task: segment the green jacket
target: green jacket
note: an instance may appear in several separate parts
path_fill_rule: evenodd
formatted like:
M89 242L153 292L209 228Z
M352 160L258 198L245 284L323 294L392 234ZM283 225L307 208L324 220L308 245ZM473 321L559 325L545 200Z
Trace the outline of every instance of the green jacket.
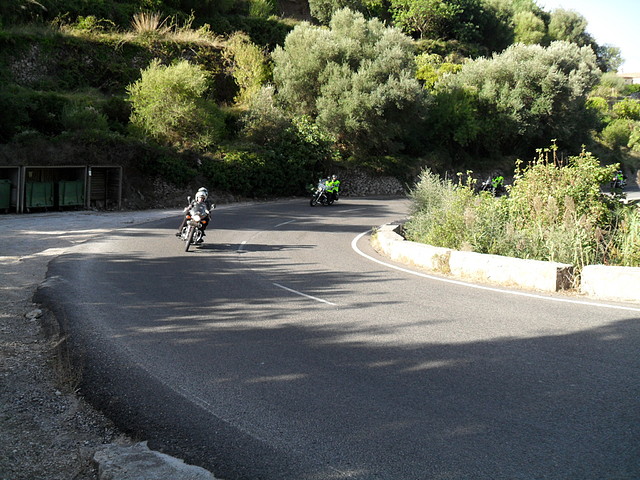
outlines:
M338 180L333 181L329 179L326 183L328 193L329 192L333 192L337 193L339 189L340 183L340 181Z

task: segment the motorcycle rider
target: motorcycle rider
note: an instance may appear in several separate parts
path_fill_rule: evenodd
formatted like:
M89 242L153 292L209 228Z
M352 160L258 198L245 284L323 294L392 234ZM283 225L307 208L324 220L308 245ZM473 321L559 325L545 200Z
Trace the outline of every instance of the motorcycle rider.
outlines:
M327 192L329 196L332 200L337 201L339 192L340 181L338 180L337 175L334 174L327 178L325 183L327 187Z
M621 170L617 170L614 174L614 175L611 182L611 188L612 190L619 189L623 189L626 185L626 177Z
M203 236L205 235L205 231L207 227L210 222L211 218L210 212L215 209L215 205L209 198L208 191L205 187L201 187L196 193L195 197L187 207L185 207L184 212L185 213L195 205L200 202L204 203L207 210L209 212L207 216L207 222L203 224L202 230L203 232ZM177 233L175 235L180 238L183 228L185 227L187 219L185 215L179 228Z

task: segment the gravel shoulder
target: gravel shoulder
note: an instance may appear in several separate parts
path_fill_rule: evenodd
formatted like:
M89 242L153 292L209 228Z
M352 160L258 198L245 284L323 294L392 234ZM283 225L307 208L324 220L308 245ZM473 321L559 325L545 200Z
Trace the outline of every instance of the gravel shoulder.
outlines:
M161 218L180 216L178 209L125 212L56 212L22 215L9 214L0 216L0 339L0 480L98 480L98 470L92 459L95 452L101 445L109 443L130 445L137 441L121 434L110 421L76 395L73 369L68 368L55 352L60 339L56 334L56 322L47 311L42 311L32 301L33 294L45 278L49 261L59 255L73 251L74 247L113 230Z

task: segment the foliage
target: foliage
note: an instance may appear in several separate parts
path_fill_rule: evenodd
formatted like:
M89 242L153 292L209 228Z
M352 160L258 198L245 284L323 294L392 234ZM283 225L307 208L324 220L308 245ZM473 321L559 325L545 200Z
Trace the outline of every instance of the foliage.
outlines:
M224 120L222 114L214 103L204 98L207 87L208 76L205 70L184 60L169 66L163 66L159 60L154 60L149 67L141 72L141 79L128 86L127 90L132 107L131 124L147 135L163 143L188 148L205 149L215 144L223 136Z
M22 131L37 131L46 135L57 135L65 129L60 120L64 108L68 101L66 97L60 93L47 91L36 91L14 86L9 86L0 90L0 141L7 142Z
M276 3L272 0L250 0L249 12L249 16L253 17L264 18L268 18L276 13Z
M592 46L596 54L599 67L604 72L617 72L624 62L620 48L615 46L606 44L602 45L598 45L592 42Z
M414 201L413 214L411 220L405 224L405 235L409 240L450 248L460 248L464 237L464 199L469 197L450 180L444 180L426 168L420 175L416 188L411 191L410 195Z
M331 151L330 145L322 145L322 138L316 136L312 125L291 124L274 142L264 146L248 145L241 147L222 147L215 158L206 159L203 163L202 169L212 187L221 189L244 196L251 197L271 196L284 194L299 195L304 193L306 184L314 178L326 161L322 154L328 155Z
M620 119L626 119L631 120L640 121L640 100L636 100L628 98L627 98L615 103L612 107L612 111L615 116Z
M133 31L139 34L156 34L161 36L169 33L171 29L167 23L168 17L162 18L162 14L158 12L146 12L136 12L131 23Z
M291 126L291 119L276 105L275 94L275 88L271 85L264 85L250 100L247 111L243 115L241 120L242 126L241 134L251 142L259 144L263 144L272 142L276 140L281 132Z
M609 182L618 165L601 166L593 155L584 151L578 156L570 157L566 165L559 165L555 146L539 151L539 158L524 167L518 162L514 183L509 188L509 196L496 198L486 193L474 194L474 183L469 174L466 182L443 180L429 170L424 170L411 194L413 206L411 219L404 227L408 239L443 247L472 250L477 252L568 263L581 267L592 262L640 266L640 249L637 242L640 234L640 216L636 207L626 207L601 192L601 185Z
M630 149L634 152L640 153L640 123L635 123L631 132L627 146Z
M391 0L391 9L395 24L408 34L417 34L419 38L428 37L442 38L446 36L446 28L461 11L460 6L441 0Z
M415 67L411 40L396 29L386 27L378 20L366 20L362 14L343 9L335 13L329 29L318 28L306 23L297 26L286 39L284 47L278 47L272 54L274 61L274 81L278 89L278 98L292 116L307 115L322 129L333 135L344 149L362 155L372 151L380 153L398 151L403 147L403 138L420 117L424 102L420 86L414 77Z
M546 35L546 26L542 18L530 11L522 11L514 15L513 20L515 25L514 29L515 37L515 42L530 45L542 43Z
M575 11L558 8L551 13L548 29L548 34L552 40L561 40L574 43L580 46L588 45L591 39L586 32L587 25L587 21L582 15Z
M338 154L334 147L333 138L324 132L306 116L290 118L274 105L273 88L265 85L251 101L249 108L242 118L242 137L249 142L242 147L221 147L220 158L207 163L207 171L217 186L245 196L259 196L283 194L304 194L306 184L338 160Z
M640 266L640 209L636 208L618 208L615 227L611 244L611 257L617 259L617 264L624 266Z
M459 88L457 89L444 89L436 92L434 101L430 109L430 124L429 133L433 143L439 143L444 146L452 148L455 146L464 148L470 146L485 132L491 128L491 118L483 118L479 115L480 105L477 94L474 90L470 89Z
M612 120L606 127L604 127L600 134L600 138L605 145L614 150L619 150L622 148L627 147L630 142L634 124L631 120L621 118Z
M485 0L391 0L389 8L395 25L409 35L421 39L421 48L423 52L445 55L455 52L459 52L471 57L475 57L501 51L513 42L512 12ZM444 42L445 50L438 50L438 42Z
M626 85L624 79L620 77L614 72L607 72L602 75L599 82L594 87L591 93L592 96L600 96L606 98L614 98L620 96L625 91Z
M416 78L423 82L423 87L428 90L431 90L435 87L436 83L446 76L457 73L462 69L462 65L457 63L450 62L443 59L440 55L423 53L415 57L417 70L416 73Z
M565 144L574 145L584 143L585 128L591 118L585 107L587 93L598 81L600 73L595 62L595 56L589 47L581 47L565 42L554 42L548 47L515 44L502 53L489 58L482 58L466 63L460 72L443 78L438 87L439 104L455 98L464 98L465 116L474 115L468 122L480 126L464 129L472 135L464 135L465 140L474 142L482 151L505 154L523 153L550 138L556 138ZM433 125L446 120L440 116L430 118ZM455 105L441 111L455 111Z
M309 0L310 14L323 25L327 25L329 24L334 13L339 10L344 8L348 8L353 11L365 13L366 9L364 3L360 0Z
M231 72L239 88L239 93L235 96L235 101L240 104L247 103L251 98L257 94L263 84L269 79L270 73L267 64L267 60L261 49L251 42L248 36L242 33L235 33L227 41L226 57L231 66Z
M61 122L66 130L85 130L89 129L102 130L108 130L109 126L107 116L101 112L89 103L83 102L73 102L65 105L62 111L61 118Z

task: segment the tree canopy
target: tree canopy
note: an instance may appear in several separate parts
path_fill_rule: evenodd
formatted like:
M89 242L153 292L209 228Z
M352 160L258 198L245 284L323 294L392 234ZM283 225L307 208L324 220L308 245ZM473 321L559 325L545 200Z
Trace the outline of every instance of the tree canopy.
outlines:
M339 144L352 152L372 152L381 154L402 149L402 139L410 130L409 125L416 122L423 110L424 92L415 77L414 51L412 41L397 29L388 27L376 19L367 20L361 13L343 9L335 12L328 29L304 23L296 27L286 39L284 47L276 49L272 55L274 62L274 81L278 90L278 98L292 115L308 115L322 128L333 135Z

